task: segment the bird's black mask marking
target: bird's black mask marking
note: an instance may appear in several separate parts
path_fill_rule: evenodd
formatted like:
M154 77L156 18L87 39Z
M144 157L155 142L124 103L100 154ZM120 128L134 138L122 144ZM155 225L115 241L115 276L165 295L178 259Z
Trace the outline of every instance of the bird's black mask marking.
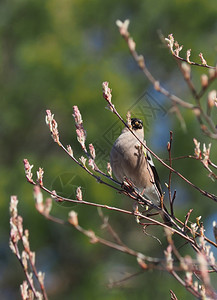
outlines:
M143 124L142 120L135 118L131 118L131 123L132 127L135 131L137 129L142 129L143 128Z

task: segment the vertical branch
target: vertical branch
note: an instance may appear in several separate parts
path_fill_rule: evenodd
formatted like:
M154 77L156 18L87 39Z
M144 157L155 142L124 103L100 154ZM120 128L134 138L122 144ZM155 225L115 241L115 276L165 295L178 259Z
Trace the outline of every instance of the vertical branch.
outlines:
M171 188L172 172L171 168L169 171L169 178L168 187L169 199L170 205L171 215L174 216L173 203L174 202L172 197ZM170 131L170 140L167 145L167 149L169 154L169 164L172 169L172 163L171 150L173 137L173 133L174 132Z

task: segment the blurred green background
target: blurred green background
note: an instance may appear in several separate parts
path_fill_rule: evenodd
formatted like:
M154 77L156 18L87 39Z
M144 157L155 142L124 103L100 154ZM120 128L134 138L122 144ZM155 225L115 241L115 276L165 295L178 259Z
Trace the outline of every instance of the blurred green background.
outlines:
M173 156L193 154L193 137L208 144L211 140L201 133L195 120L190 112L182 110L187 126L186 133L180 128L180 124L174 115L166 113L171 103L153 90L148 81L138 69L116 27L115 20L130 18L130 31L136 42L139 53L144 54L147 64L153 75L159 79L166 88L190 102L194 101L177 67L176 63L161 42L158 35L160 29L165 36L172 32L179 42L184 45L183 56L187 49L192 48L192 60L198 61L198 54L202 51L208 63L212 65L216 64L217 28L217 10L216 1L190 0L162 1L118 0L93 1L71 0L3 0L0 4L0 136L1 143L0 168L1 221L0 260L0 299L20 299L19 286L25 278L18 262L8 247L9 231L9 218L8 209L10 195L17 194L19 201L19 213L24 217L24 227L30 230L31 249L36 251L36 264L38 269L46 273L46 283L49 299L147 299L169 299L169 289L173 290L179 299L193 299L173 278L164 272L150 271L136 277L111 290L106 287L111 280L118 280L129 274L141 271L134 258L98 244L90 244L88 239L73 229L57 225L46 220L35 211L32 193L32 186L25 181L22 160L27 157L34 166L34 173L40 165L45 171L45 183L49 188L58 187L59 178L64 181L62 188L67 195L74 196L74 191L78 185L82 186L85 200L131 209L132 205L130 200L99 184L71 161L53 142L44 121L46 109L51 109L58 123L61 140L64 144L71 144L77 157L81 156L81 150L76 140L75 130L72 114L72 105L78 105L84 119L84 126L87 130L87 142L95 145L98 156L97 160L101 168L105 171L112 143L121 127L114 115L105 108L106 104L102 97L101 83L108 80L113 91L113 102L123 117L129 108L145 122L148 145L161 157L167 158L166 147L170 130L174 131ZM162 245L152 238L143 234L141 227L137 225L134 219L121 214L104 211L122 239L129 247L153 256L162 256L165 246L162 230L154 228L147 230L162 240ZM175 207L178 216L183 217L193 206L192 221L201 214L207 229L206 233L212 238L211 225L213 220L217 218L214 203L191 188L178 178L173 176L173 190L177 188L177 197ZM93 229L97 234L108 236L101 227L101 221L95 208L82 206L63 206L53 203L53 214L66 219L71 208L78 212L79 222L85 229ZM174 167L199 186L211 192L216 192L216 184L208 178L207 173L198 161L175 161ZM157 168L163 183L168 181L168 171L156 161ZM198 88L200 75L207 70L195 68L191 71ZM211 158L216 162L216 142L212 140ZM191 253L190 247L182 247L182 253ZM183 242L177 239L177 244L181 246ZM206 94L202 103L206 104ZM211 88L217 87L215 82Z

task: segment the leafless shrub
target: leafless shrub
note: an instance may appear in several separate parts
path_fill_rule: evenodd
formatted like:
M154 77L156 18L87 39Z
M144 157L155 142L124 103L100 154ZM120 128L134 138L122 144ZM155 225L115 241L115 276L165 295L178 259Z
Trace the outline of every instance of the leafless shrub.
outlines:
M65 198L44 186L43 181L44 172L41 167L37 172L37 177L35 181L32 171L33 166L24 158L24 165L27 181L34 186L35 205L38 212L51 221L63 225L71 226L86 236L91 243L98 243L135 257L138 264L143 272L151 269L162 270L170 274L187 290L198 299L217 299L216 293L210 279L212 273L217 273L217 268L214 256L210 249L210 245L217 247L216 240L215 242L207 238L203 223L200 216L194 221L190 221L192 209L191 207L182 220L178 219L174 210L174 204L176 197L176 191L172 195L171 187L173 173L186 183L210 200L217 202L217 196L200 188L172 167L172 160L189 158L198 160L206 169L213 180L217 178L215 171L217 167L210 159L211 144L203 146L203 151L200 147L200 143L194 138L194 155L184 156L177 158L173 158L171 152L173 136L171 131L167 147L169 164L168 164L136 137L141 145L147 149L169 172L169 178L167 187L169 196L170 208L168 212L164 207L164 195L161 200L161 205L157 206L140 194L130 179L126 178L122 183L113 178L110 163L107 164L107 173L103 171L97 166L95 148L91 142L87 147L86 135L81 114L77 106L73 106L73 113L78 141L83 152L82 157L76 158L70 145L64 146L61 142L57 123L50 110L46 110L46 121L54 141L72 160L100 183L116 191L129 197L133 202L132 211L119 207L115 207L83 200L82 190L78 186L75 199ZM123 22L117 21L120 33L126 41L130 51L138 65L157 91L163 94L169 98L179 119L181 114L178 106L191 110L197 119L202 130L205 134L213 139L217 139L217 130L211 117L211 112L216 105L216 91L211 91L208 95L206 113L200 103L200 99L211 83L217 76L217 69L208 65L201 53L200 55L201 63L190 62L190 53L188 49L186 58L180 58L181 48L171 35L166 39L169 49L177 61L184 77L195 99L195 104L187 102L166 90L153 76L147 68L144 57L136 52L136 44L128 32L129 20ZM167 246L164 252L164 259L148 256L144 253L140 253L124 244L104 214L103 209L122 214L126 214L135 218L137 223L145 230L149 226L160 226L164 230ZM21 292L23 299L43 298L47 299L42 274L36 270L33 253L30 249L28 239L28 230L23 232L22 219L17 212L17 198L12 195L10 208L11 216L11 223L10 246L20 262L26 276L26 281L22 284ZM92 230L83 228L75 211L71 211L64 220L52 215L52 201L77 203L97 207L104 226L111 235L111 241L99 236ZM128 113L126 123L112 102L112 92L107 82L103 82L103 96L107 103L108 108L128 129L134 135L129 122L130 114ZM191 80L191 65L208 68L210 71L209 76L205 75L201 76L201 89L198 93ZM185 243L190 244L195 253L194 257L181 255L173 239L174 235L178 235ZM170 226L153 216L139 210L144 210L144 206L154 210L158 214L163 212L170 221ZM40 284L41 292L36 291L32 278L29 272L29 264ZM21 255L18 246L19 240L22 244L24 249ZM51 196L44 201L42 191L47 193ZM170 290L171 299L177 299L174 291ZM216 221L213 225L214 234L216 239Z

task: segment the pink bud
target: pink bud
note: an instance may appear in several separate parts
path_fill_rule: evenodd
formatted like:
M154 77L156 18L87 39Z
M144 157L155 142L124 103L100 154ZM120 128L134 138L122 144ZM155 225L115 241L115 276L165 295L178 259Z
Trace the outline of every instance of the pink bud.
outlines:
M46 115L47 113L45 120L46 120L46 124L48 125L53 138L54 142L59 143L59 135L58 128L57 130L58 125L54 118L54 116L51 112L50 110L46 110Z
M96 155L95 154L95 149L93 145L94 144L89 144L89 148L91 157L95 160Z
M88 165L94 170L95 170L95 166L94 161L93 159L89 159L88 161Z
M33 174L31 172L32 167L33 169L33 165L30 165L28 160L26 159L23 160L25 172L27 180L32 183L33 183L33 179L32 178Z
M39 167L39 170L37 172L37 180L39 184L39 185L43 186L43 176L44 172L42 168Z
M73 116L75 121L76 127L82 124L83 123L82 118L82 117L79 110L77 106L73 106Z
M201 77L201 84L203 88L206 88L208 85L208 76L206 74L202 74Z
M201 60L201 62L203 65L207 65L207 63L205 59L204 58L202 53L200 53L199 56Z
M78 227L78 220L77 213L74 211L70 211L69 214L68 220L70 224L71 224L76 227L77 225Z
M43 213L44 209L43 199L43 195L42 195L40 187L37 184L35 187L34 185L33 195L34 193L35 205L37 210L41 213Z
M108 161L107 166L107 171L110 177L112 177L112 170L111 165Z
M82 201L82 194L81 187L79 186L76 191L76 196L77 200Z

